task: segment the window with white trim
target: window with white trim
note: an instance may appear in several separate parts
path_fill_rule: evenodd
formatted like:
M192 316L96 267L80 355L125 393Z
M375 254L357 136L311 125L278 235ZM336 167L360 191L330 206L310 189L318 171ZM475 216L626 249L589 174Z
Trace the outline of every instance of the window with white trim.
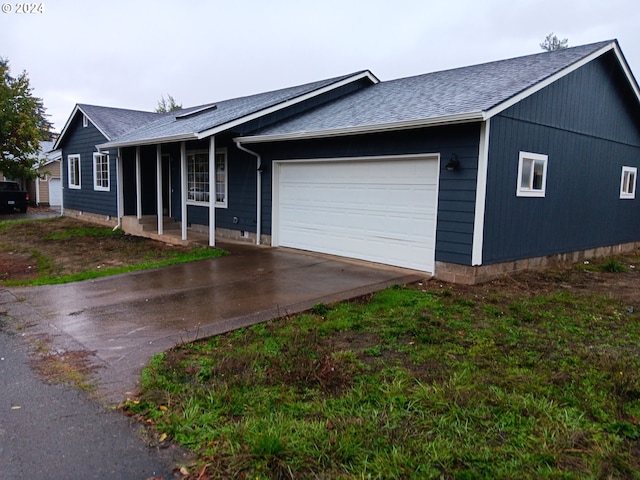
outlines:
M216 205L227 207L227 154L226 150L221 150L216 152L215 164L216 176L216 183L215 187L216 197Z
M637 167L622 166L622 170L620 190L620 199L634 199L635 197L636 186L637 178Z
M70 189L81 189L81 168L80 155L75 154L73 155L68 155L68 185Z
M83 114L82 121L82 125L83 127L87 127L89 123L88 117L87 116Z
M103 191L110 191L109 155L108 154L100 153L93 153L94 186L94 190Z
M210 180L209 169L209 152L205 150L200 151L193 151L187 152L187 202L197 204L209 204ZM215 205L219 207L227 207L227 154L226 149L216 150L215 157Z
M525 152L520 152L519 156L518 179L516 195L524 197L543 197L545 196L548 155Z

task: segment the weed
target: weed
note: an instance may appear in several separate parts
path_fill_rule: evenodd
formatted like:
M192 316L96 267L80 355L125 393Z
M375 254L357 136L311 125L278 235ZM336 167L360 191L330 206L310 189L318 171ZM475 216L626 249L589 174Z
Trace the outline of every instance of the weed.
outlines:
M627 267L623 265L614 259L609 259L601 265L600 269L604 272L616 273L623 272L627 271Z
M325 304L321 303L317 303L311 308L310 313L311 313L318 316L324 316L328 313L329 309Z

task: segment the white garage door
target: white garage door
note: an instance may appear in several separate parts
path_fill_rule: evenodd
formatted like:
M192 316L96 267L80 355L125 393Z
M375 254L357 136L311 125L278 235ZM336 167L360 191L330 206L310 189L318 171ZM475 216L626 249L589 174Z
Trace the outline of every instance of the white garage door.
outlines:
M329 161L274 162L274 197L273 244L348 257L430 272L434 268L438 170L438 157L432 155L409 157L385 157L381 159L356 159Z
M62 203L62 189L61 182L60 178L51 178L49 181L49 204L52 206L60 206Z

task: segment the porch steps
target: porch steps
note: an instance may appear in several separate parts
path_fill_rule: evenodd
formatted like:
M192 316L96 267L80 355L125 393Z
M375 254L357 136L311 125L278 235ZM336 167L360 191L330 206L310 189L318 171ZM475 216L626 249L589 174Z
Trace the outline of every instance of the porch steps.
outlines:
M125 216L122 220L121 226L124 232L133 235L148 238L175 245L198 245L209 246L208 235L202 233L189 230L187 234L187 240L182 240L181 222L178 222L169 217L163 217L163 234L159 235L157 229L157 216L144 216L140 219L134 216Z
M157 227L158 223L156 216L144 216L137 222L142 228L143 231L157 231ZM170 217L163 217L163 231L174 230L181 230L181 224Z

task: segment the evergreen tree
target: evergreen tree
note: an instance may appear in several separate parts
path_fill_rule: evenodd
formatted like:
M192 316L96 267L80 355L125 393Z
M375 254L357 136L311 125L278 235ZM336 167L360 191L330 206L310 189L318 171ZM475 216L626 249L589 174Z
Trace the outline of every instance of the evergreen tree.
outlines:
M568 39L564 39L560 40L553 32L546 36L544 42L540 43L540 47L544 50L548 51L552 51L564 49L568 48Z

